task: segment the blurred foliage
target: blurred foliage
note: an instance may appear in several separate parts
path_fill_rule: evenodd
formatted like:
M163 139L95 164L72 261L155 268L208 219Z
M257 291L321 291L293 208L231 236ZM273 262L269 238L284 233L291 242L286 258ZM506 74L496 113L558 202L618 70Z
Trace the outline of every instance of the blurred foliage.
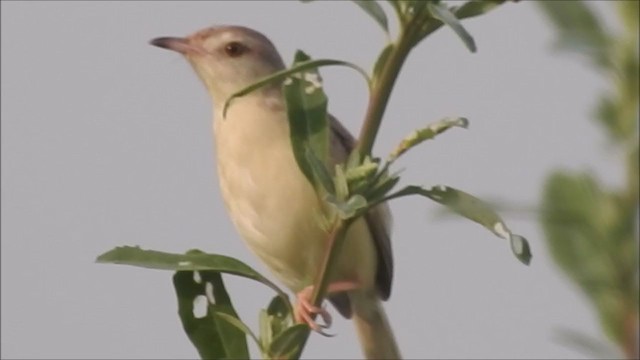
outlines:
M602 21L586 2L580 1L546 1L538 3L558 32L557 48L578 53L584 56L610 80L611 90L601 96L595 117L623 160L626 168L625 185L619 189L607 189L592 174L557 171L548 176L543 193L543 225L549 248L555 261L582 290L593 304L598 314L603 331L629 359L638 359L638 311L639 291L638 218L638 185L639 49L639 1L619 1L611 4L617 7L622 33L608 31Z

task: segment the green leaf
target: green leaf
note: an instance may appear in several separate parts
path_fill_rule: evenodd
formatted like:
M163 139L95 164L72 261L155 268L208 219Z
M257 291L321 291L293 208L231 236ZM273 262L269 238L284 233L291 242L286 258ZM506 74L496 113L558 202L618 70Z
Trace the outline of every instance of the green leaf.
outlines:
M265 324L260 326L262 327L261 333L261 337L267 336L263 341L266 351L268 352L274 339L293 324L293 318L287 303L283 301L280 297L277 296L272 299L265 312L264 310Z
M184 329L187 335L196 348L201 358L212 359L249 358L245 334L232 325L213 316L215 312L225 313L227 317L237 318L237 314L234 309L225 288L220 274L212 271L179 271L172 277L178 300L179 315ZM205 305L203 313L198 311L198 305Z
M283 91L286 101L290 132L290 136L295 158L300 168L309 181L317 188L321 187L331 193L330 189L333 185L330 177L326 168L329 158L329 131L327 112L327 98L323 90L320 76L316 69L312 69L305 72L295 74L288 78L284 83ZM309 61L309 58L302 50L295 53L294 65Z
M366 198L370 199L372 203L375 202L386 195L390 191L396 186L400 179L400 178L396 173L391 175L382 175L378 180L371 190L366 194Z
M326 197L326 201L332 206L338 215L341 219L346 220L355 217L357 213L367 207L367 202L366 198L361 195L357 194L352 196L345 202L335 198L335 197L330 195Z
M417 186L408 186L394 193L379 201L380 202L404 196L413 195L420 195L428 198L445 206L456 213L483 226L498 236L509 241L513 254L523 263L528 265L532 257L528 243L524 237L512 233L500 217L485 203L479 199L465 192L447 186L439 185L428 189Z
M587 295L597 308L602 326L608 336L617 343L624 343L625 339L624 325L628 319L628 307L624 304L637 303L638 289L636 279L638 268L637 216L637 199L630 207L626 200L604 191L593 177L588 174L575 174L564 172L554 172L545 183L542 207L542 222L549 248L554 260Z
M640 16L637 15L640 13L640 1L618 1L616 3L619 16L627 29L628 33L633 34L637 37L640 25Z
M335 171L333 180L336 192L333 194L337 199L342 200L347 199L349 195L349 185L345 173L343 164L335 164Z
M388 21L385 13L381 6L374 0L351 0L356 4L376 21L383 29L388 34Z
M261 349L262 344L252 330L235 315L235 316L227 314L223 312L214 312L214 316L219 318L231 325L245 334L250 336L258 346Z
M229 107L234 99L244 96L258 89L267 85L283 81L293 75L310 70L325 66L334 66L336 65L349 67L355 70L362 75L367 82L368 86L370 86L370 80L368 74L361 68L354 64L345 61L329 59L318 59L305 61L295 64L290 68L282 70L263 78L231 95L226 101L223 108L223 117L225 117Z
M607 53L609 49L609 37L606 33L601 23L589 6L584 1L576 0L566 1L562 0L554 1L542 1L536 2L547 16L555 27L558 33L557 47L563 49L581 53L588 56L595 63L601 66L608 67L610 64Z
M390 55L394 49L396 45L393 43L389 43L382 51L378 57L375 63L372 74L372 78L371 82L375 84L381 75L384 67L386 64Z
M467 48L472 52L476 52L476 46L474 41L472 37L464 28L457 17L449 10L445 4L441 3L437 3L429 2L427 5L429 10L433 17L441 21L445 24L452 28L452 29L460 38L464 43Z
M505 2L505 0L474 0L467 2L463 5L458 8L451 9L455 14L456 18L461 19L478 16L486 13L494 9L501 4Z
M182 271L205 270L210 270L239 276L251 279L262 283L271 288L286 299L287 297L286 293L279 288L273 283L252 268L237 259L222 255L212 254L207 254L198 250L193 250L189 251L185 254L176 254L150 250L144 250L139 247L123 246L125 247L117 247L99 256L96 260L99 263L108 263L121 264L153 269Z
M299 167L308 166L310 174L306 177L316 188L320 188L329 194L335 194L336 191L333 180L325 164L327 162L322 162L316 155L314 151L309 146L305 146L299 150L302 151L306 162L302 165L298 162ZM296 149L295 145L293 149Z
M392 153L389 156L388 162L392 162L413 147L427 140L433 139L437 135L453 127L467 128L469 124L468 119L461 117L449 117L441 119L437 122L433 123L426 127L412 132L409 136L405 137Z
M271 344L269 352L273 358L280 359L290 359L297 353L299 353L299 347L301 342L306 339L307 334L309 330L308 326L303 324L298 324L288 328L279 335Z

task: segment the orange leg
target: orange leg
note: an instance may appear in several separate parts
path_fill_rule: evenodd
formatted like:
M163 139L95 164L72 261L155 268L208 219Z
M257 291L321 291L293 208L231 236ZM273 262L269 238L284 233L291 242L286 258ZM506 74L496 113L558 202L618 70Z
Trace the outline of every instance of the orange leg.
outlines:
M328 311L323 308L315 306L311 303L311 299L314 288L313 286L308 286L301 291L297 293L297 302L294 308L294 317L297 323L305 323L313 330L326 335L322 330L331 326L332 318ZM340 281L329 284L327 291L328 294L354 290L360 287L357 283L350 281ZM314 321L313 315L320 315L324 324L319 324Z

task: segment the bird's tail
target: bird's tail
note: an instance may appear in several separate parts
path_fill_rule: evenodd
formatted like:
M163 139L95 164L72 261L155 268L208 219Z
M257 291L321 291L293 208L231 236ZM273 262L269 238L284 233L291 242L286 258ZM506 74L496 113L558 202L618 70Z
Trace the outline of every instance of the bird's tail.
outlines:
M353 319L365 359L400 359L401 357L394 335L389 323L381 302L377 295L371 292L357 291L349 292L349 297L351 301L353 314Z

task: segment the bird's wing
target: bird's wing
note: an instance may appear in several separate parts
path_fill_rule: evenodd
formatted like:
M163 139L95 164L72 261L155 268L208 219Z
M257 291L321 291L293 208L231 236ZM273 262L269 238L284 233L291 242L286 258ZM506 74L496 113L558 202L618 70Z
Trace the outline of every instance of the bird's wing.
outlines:
M391 292L393 273L393 259L390 238L390 234L392 222L391 214L387 204L381 204L370 210L365 216L366 221L375 244L377 251L378 261L378 265L376 273L376 286L380 297L384 300L388 299ZM329 115L331 133L330 142L331 140L332 158L343 162L348 156L355 146L356 141L346 128L335 118Z

